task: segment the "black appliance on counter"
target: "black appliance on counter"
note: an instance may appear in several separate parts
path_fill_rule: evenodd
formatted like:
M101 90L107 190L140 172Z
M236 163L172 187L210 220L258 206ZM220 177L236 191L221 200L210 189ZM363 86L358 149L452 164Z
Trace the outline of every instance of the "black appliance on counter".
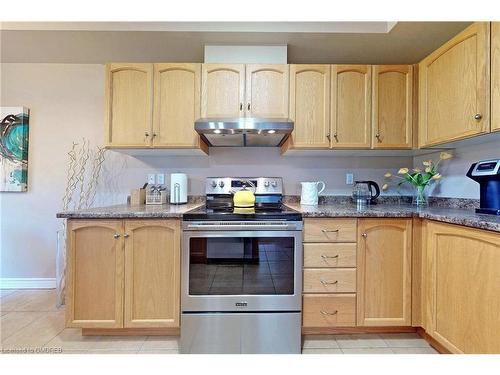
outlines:
M468 177L480 184L480 208L476 209L477 213L500 215L500 159L493 160L479 161L471 165L469 170L466 175Z

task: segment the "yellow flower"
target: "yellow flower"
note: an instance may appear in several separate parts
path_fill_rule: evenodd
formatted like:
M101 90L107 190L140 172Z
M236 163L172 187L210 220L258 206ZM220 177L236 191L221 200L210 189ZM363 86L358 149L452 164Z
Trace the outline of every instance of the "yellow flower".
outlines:
M388 178L392 176L393 175L389 172L388 172L384 174L384 177Z
M413 171L417 173L420 173L422 170L419 168L413 168Z
M423 161L423 165L426 166L431 166L432 164L432 160L426 160L428 161Z
M409 170L407 169L409 168L400 168L398 172L398 174L407 174Z
M430 167L426 167L425 170L426 174L427 173L431 172L431 168Z
M434 175L432 178L432 179L437 180L441 179L442 177L442 175L438 173L439 174Z
M440 159L443 160L447 160L452 158L454 156L450 153L446 152L441 152L440 155Z
M384 184L382 187L382 190L385 191L388 189L388 184Z

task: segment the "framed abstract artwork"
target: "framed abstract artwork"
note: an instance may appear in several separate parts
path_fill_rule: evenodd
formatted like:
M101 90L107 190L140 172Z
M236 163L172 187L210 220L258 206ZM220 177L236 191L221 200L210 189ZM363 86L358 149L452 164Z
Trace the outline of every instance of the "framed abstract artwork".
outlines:
M28 156L29 134L29 109L22 107L0 107L0 191L5 192L23 192L27 191L28 183Z

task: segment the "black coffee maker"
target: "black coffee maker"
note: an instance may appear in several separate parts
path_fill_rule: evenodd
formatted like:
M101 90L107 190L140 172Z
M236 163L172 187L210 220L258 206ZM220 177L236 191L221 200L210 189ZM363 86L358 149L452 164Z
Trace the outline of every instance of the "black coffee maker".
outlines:
M500 159L492 160L480 161L473 164L472 165L466 175L473 180L480 184L480 208L476 209L476 213L483 213L487 214L500 215Z

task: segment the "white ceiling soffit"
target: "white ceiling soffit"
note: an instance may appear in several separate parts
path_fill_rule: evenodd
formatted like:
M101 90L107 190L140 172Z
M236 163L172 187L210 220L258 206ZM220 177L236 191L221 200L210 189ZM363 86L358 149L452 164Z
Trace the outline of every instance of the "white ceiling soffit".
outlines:
M1 22L0 30L39 30L84 31L161 31L184 32L270 32L293 33L389 33L398 22Z

